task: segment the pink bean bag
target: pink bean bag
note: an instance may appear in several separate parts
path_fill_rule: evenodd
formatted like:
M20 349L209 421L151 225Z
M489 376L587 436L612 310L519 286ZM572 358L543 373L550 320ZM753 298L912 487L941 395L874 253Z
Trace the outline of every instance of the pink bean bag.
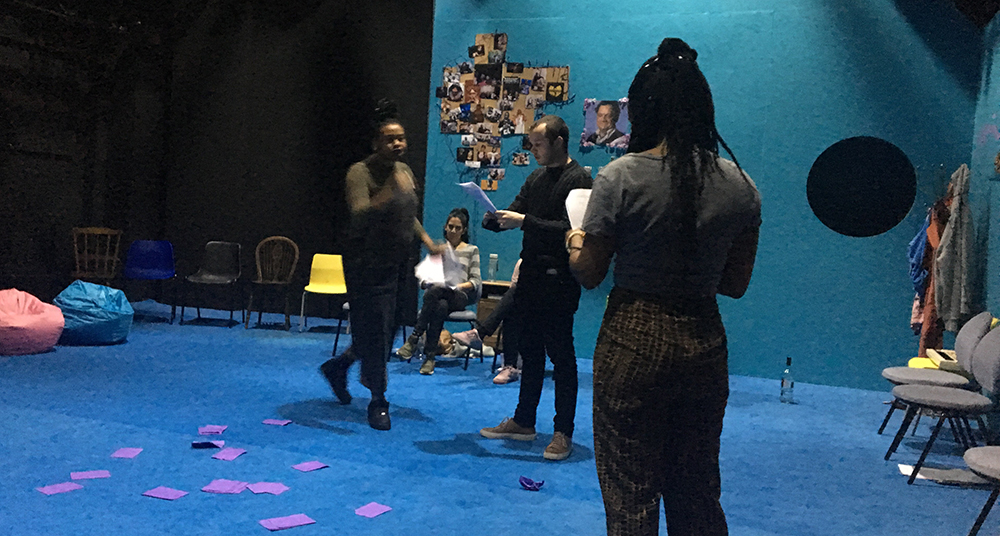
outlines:
M0 355L21 355L39 353L49 351L59 341L64 325L64 317L58 306L44 303L29 293L14 289L0 290Z

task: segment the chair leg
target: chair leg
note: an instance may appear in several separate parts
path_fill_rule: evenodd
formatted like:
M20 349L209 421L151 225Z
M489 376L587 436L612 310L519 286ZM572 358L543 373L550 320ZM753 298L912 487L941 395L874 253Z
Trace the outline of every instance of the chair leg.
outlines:
M878 435L881 435L886 427L893 413L897 409L905 410L905 406L900 403L898 399L894 399L890 405L889 409L881 425L878 430Z
M996 487L992 492L976 520L968 536L976 536L989 513L1000 495L1000 487Z
M289 310L290 306L288 297L287 293L287 289L285 289L285 306L284 310L285 314L285 330L288 331L290 330L290 319Z
M305 309L306 297L307 291L303 291L301 300L300 309L299 329L300 333L304 331L306 324Z
M916 421L914 424L912 431L911 436L915 436L917 430L919 425L919 423L923 413L922 411L918 411L916 415Z
M897 433L884 458L887 462L888 461L897 448L906 432L917 410L917 408L913 405L908 405L904 418Z
M959 429L953 417L946 417L953 436L953 438L956 444L961 444L965 450L969 449L962 430Z
M251 290L248 303L247 310L248 311L252 312L252 308L254 295L252 290ZM245 319L244 325L245 329L249 329L249 318Z
M975 434L967 417L964 416L960 418L960 422L963 427L969 440L970 446L974 448L978 446L975 438Z
M942 415L939 419L933 430L929 439L921 455L916 464L915 464L907 482L908 486L913 483L918 473L931 449L934 442L944 422L946 417Z
M991 445L991 438L989 435L989 431L981 415L977 415L976 418L978 429L982 436L983 441L985 445Z

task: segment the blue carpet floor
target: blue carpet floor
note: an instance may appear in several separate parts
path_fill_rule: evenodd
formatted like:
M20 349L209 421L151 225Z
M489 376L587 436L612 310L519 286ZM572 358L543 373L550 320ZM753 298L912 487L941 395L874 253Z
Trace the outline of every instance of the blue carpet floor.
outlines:
M604 534L604 514L592 453L590 360L580 359L580 395L573 455L563 462L547 462L540 456L551 436L552 384L547 380L538 420L539 439L532 443L485 440L476 432L512 414L519 385L493 386L488 364L473 362L465 372L458 361L441 361L434 376L419 376L417 363L392 362L389 366L392 431L378 433L366 425L367 391L357 383L357 369L352 370L353 405L337 406L316 367L329 356L334 335L317 330L307 332L219 327L219 322L182 326L150 321L137 321L126 344L108 347L58 347L48 354L0 359L0 535L219 535L268 534L258 520L304 513L317 523L281 532L290 535L447 535ZM895 464L914 462L928 433L927 420L888 463L882 459L892 435L876 436L888 393L800 384L795 387L799 405L780 405L776 380L733 377L722 445L723 503L733 536L966 534L989 492L920 482L908 487ZM291 489L280 495L217 495L199 491L211 481L217 479L282 482ZM190 449L200 425L228 425L220 440L248 452L232 462L211 459L215 451ZM69 481L71 471L109 470L112 478L81 481L83 489L47 497L34 488ZM954 443L944 433L929 462L941 466L963 466ZM159 485L191 492L175 502L144 497L140 494ZM354 509L372 502L388 505L393 510L371 520L354 514ZM109 454L122 447L141 447L144 451L135 459L111 459ZM517 483L519 475L546 482L540 492L524 491ZM315 459L330 467L303 474L290 466ZM983 535L1000 531L1000 513L987 519ZM267 417L293 420L285 428L261 424ZM138 312L162 312L164 308L145 302L136 306Z

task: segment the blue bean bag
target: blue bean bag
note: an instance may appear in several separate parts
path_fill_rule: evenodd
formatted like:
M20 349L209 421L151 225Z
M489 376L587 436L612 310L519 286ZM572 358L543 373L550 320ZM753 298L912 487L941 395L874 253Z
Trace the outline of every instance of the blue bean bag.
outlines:
M60 345L106 345L124 342L129 334L134 312L125 295L122 291L108 287L77 280L72 283L55 298L54 302L62 311L65 321L65 326L59 341Z

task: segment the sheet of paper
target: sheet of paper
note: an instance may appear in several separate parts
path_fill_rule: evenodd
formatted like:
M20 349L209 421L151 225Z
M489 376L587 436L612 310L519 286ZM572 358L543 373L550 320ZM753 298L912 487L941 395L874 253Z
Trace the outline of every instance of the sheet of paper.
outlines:
M36 488L36 490L46 495L50 495L78 490L84 487L73 482L66 482L52 485Z
M199 435L218 435L223 433L228 427L224 425L206 425L198 428Z
M438 255L428 255L415 266L415 275L418 281L431 284L438 283L444 284L445 280L444 264L442 256Z
M587 206L591 193L591 189L573 189L568 193L565 203L571 226L572 229L582 229L583 222Z
M284 426L291 423L293 421L289 420L270 419L266 419L262 421L264 425Z
M216 479L201 489L205 492L221 494L238 494L245 490L249 484L246 482L223 479Z
M143 448L120 448L111 455L112 458L119 458L130 459L135 458L138 454L142 452Z
M212 456L212 458L221 460L226 461L230 461L234 460L246 452L246 450L237 448L228 447L223 449L219 452Z
M255 494L268 493L274 495L278 495L290 489L290 488L279 482L256 482L258 483L249 484L247 488Z
M480 203L485 207L487 212L496 212L497 209L493 203L477 182L468 182L466 183L457 183L461 188L476 201Z
M450 244L447 244L444 254L442 256L442 264L445 284L452 288L464 282L465 277L464 268L458 260L454 250Z
M307 472L324 468L328 467L328 465L324 463L317 461L310 461L308 462L304 462L292 466L293 468L303 472Z
M110 472L106 470L94 470L92 471L71 472L71 479L74 480L94 479L103 478L110 478Z
M210 441L192 441L192 448L199 449L219 448L223 448L225 444L225 440L214 440Z
M315 523L315 521L304 514L294 514L296 515L260 520L259 523L270 531L276 531Z
M159 486L143 493L143 496L167 500L176 500L188 494L188 492L178 490L163 486Z
M390 507L373 502L370 503L354 510L357 515L369 518L373 518L393 509Z

